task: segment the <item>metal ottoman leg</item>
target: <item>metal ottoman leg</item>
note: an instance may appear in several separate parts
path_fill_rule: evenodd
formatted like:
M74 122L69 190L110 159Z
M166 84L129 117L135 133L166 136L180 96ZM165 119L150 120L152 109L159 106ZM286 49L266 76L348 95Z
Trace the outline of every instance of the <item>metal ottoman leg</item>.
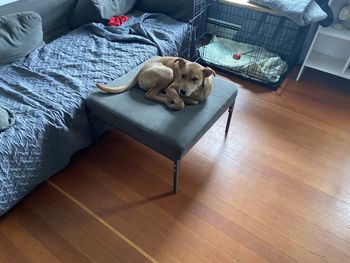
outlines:
M234 107L234 104L232 104L229 108L228 113L229 111L229 115L227 121L225 132L225 137L226 137L229 131L231 121Z
M179 174L180 166L180 160L176 160L175 162L174 160L174 168L173 185L173 194L176 194L178 189Z

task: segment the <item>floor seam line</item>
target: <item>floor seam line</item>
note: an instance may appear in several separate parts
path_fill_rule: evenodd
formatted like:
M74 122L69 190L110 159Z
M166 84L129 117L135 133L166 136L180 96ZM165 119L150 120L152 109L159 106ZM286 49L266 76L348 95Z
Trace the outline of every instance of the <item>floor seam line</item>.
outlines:
M74 197L55 184L50 180L46 182L53 187L59 192L62 194L82 209L100 223L120 238L125 242L136 250L150 261L155 263L159 261L156 260L144 250L132 241L119 231L107 222L100 217L94 212Z

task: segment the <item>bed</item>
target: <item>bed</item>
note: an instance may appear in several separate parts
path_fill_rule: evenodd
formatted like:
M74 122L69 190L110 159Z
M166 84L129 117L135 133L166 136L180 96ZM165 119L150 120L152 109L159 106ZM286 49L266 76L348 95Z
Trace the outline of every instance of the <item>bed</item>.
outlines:
M85 100L90 93L95 90L94 83L99 82L106 83L123 75L152 56L161 55L178 55L188 32L188 25L161 14L150 14L133 11L130 15L130 20L119 27L110 27L97 23L88 24L68 33L48 44L42 46L34 51L28 56L12 64L0 67L0 105L13 110L16 116L16 122L13 127L0 134L0 216L7 211L35 187L66 166L74 153L92 143L95 139L85 106Z

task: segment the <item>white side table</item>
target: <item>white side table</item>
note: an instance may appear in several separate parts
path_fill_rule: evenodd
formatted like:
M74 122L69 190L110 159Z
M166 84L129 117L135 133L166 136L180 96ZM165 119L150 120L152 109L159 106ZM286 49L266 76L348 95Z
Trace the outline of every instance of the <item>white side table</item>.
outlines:
M306 67L312 68L335 75L345 78L350 79L350 30L338 30L331 27L323 27L319 26L299 73L297 77L297 81L299 80ZM335 4L338 0L332 0L331 3L331 8L333 3Z

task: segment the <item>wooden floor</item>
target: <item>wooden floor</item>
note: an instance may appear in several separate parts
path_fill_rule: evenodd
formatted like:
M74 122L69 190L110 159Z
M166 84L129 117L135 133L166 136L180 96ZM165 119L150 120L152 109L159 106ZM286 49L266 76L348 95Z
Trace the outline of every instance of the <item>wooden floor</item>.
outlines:
M241 82L247 87L240 89L229 136L226 140L223 135L227 115L223 116L183 160L180 181L180 192L176 195L170 195L172 176L172 162L118 132L114 131L103 137L99 142L76 155L69 166L50 180L40 186L0 220L0 262L9 262L237 262L350 262L350 82L308 69L299 83L294 82L296 71L284 82L284 92L280 95L249 83Z

